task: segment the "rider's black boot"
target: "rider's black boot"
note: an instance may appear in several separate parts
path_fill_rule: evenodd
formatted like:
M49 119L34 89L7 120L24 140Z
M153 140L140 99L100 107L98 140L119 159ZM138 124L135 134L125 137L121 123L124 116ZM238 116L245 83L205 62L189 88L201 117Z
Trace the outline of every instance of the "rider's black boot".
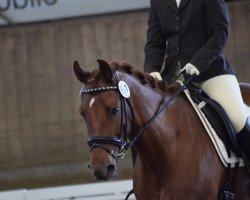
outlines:
M245 154L243 156L245 160L246 164L248 167L249 170L250 168L250 117L248 117L246 123L244 127L237 135L237 140L243 152L241 153Z

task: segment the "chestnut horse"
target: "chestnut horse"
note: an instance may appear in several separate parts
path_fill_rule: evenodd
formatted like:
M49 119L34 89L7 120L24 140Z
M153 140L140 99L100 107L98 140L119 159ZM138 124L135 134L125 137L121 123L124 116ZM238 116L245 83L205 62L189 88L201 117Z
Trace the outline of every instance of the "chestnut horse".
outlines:
M116 174L117 164L117 160L122 157L127 148L133 145L137 153L133 176L133 188L137 200L216 200L219 191L225 179L226 170L217 155L216 151L195 111L182 93L172 99L175 89L179 86L176 84L166 85L163 81L159 81L126 63L121 64L115 63L108 64L105 60L98 60L99 65L99 69L90 72L79 66L76 60L73 66L74 72L78 80L86 85L80 91L82 102L80 108L80 113L83 117L86 123L90 138L88 142L91 148L91 152L89 164L91 171L96 178L100 180L109 180L114 178ZM240 167L238 174L235 193L238 200L250 200L249 183L247 173L245 167ZM247 84L242 87L242 92L245 102L250 106L250 88ZM149 121L167 100L169 102L165 109L153 120Z

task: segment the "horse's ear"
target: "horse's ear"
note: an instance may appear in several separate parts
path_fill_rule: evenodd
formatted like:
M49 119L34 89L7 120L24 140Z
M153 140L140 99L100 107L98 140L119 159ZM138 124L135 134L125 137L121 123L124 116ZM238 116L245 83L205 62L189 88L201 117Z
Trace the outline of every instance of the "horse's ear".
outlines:
M90 78L90 72L89 72L86 70L82 69L78 62L79 61L74 61L73 66L73 70L76 77L79 81L86 84L88 79Z
M112 81L113 77L113 72L110 66L105 60L97 59L97 60L99 64L99 69L102 75L104 76L105 80L110 81Z

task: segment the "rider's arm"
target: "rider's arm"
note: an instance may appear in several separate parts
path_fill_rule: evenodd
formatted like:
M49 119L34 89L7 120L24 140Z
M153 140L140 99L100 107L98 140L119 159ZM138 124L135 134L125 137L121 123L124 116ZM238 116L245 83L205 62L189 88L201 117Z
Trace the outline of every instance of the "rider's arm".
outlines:
M228 31L229 19L227 6L224 0L204 0L206 16L207 28L208 41L207 42L195 55L190 61L191 65L192 64L200 70L198 71L203 71L210 66L215 59L217 55L221 52L225 45L226 41L228 37Z
M148 25L147 36L147 42L144 50L145 54L144 71L149 73L152 72L159 72L161 68L165 53L166 47L166 43L165 38L162 32L158 18L157 14L155 10L153 1L151 1L151 5L149 15Z

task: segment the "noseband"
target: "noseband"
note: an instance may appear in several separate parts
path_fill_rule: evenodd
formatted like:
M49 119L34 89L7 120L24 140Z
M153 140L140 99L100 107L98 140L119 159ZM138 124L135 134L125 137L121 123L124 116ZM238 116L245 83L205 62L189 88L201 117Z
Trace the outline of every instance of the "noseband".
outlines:
M84 87L80 90L80 95L79 95L82 102L82 97L84 94L88 94L100 92L110 91L115 90L119 91L119 94L121 106L120 108L121 112L121 119L120 126L119 137L111 137L107 136L99 137L100 136L94 137L90 137L87 142L89 146L91 149L91 151L96 148L100 148L102 149L112 156L116 160L123 158L125 155L126 148L129 143L128 140L128 136L127 129L128 125L127 121L127 117L126 102L128 106L129 106L132 119L131 124L133 123L134 116L134 112L131 104L129 100L120 93L122 93L118 86L107 86L106 87L102 87L92 88L88 89ZM119 149L118 153L113 153L115 152L111 149L107 148L107 145L112 145L118 147ZM120 80L120 76L116 71L114 72L117 83L117 85L119 85Z

